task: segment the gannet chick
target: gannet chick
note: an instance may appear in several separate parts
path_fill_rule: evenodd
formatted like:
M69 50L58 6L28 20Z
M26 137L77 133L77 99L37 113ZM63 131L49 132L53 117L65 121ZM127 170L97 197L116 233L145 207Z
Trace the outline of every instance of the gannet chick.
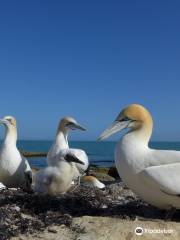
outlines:
M72 181L74 178L74 174L76 174L77 169L75 164L77 163L83 165L84 163L82 162L72 154L67 154L65 155L60 157L59 160L58 164L55 166L49 166L44 169L43 169L36 173L35 177L34 190L35 192L40 193L51 195L54 195L63 194L67 192L71 186Z
M83 182L84 182L94 187L101 189L105 189L105 184L104 184L97 179L96 177L92 176L83 176L82 178Z
M150 204L163 209L180 208L180 151L164 150L157 150L149 148L148 145L152 132L153 126L153 121L151 116L147 109L140 105L136 104L132 104L121 111L116 119L111 126L100 135L99 140L104 139L115 133L124 129L130 129L120 140L117 144L115 151L115 162L118 172L122 179L127 185L131 189L144 200Z
M6 187L11 188L22 188L26 190L30 190L31 189L32 177L32 172L28 162L26 158L22 155L21 154L17 148L16 144L17 140L17 129L15 117L7 116L2 119L0 119L0 123L4 125L6 130L5 137L0 150L0 182L2 182Z
M84 150L78 149L69 148L68 139L68 134L70 130L74 130L78 129L83 131L87 130L79 124L78 124L76 120L71 117L64 117L59 123L58 127L55 141L50 149L47 156L47 162L49 166L56 166L59 161L59 155L63 154L72 154L77 157L80 161L84 163L83 165L78 163L76 163L76 166L79 172L80 177L82 175L83 175L88 168L89 164L88 157Z

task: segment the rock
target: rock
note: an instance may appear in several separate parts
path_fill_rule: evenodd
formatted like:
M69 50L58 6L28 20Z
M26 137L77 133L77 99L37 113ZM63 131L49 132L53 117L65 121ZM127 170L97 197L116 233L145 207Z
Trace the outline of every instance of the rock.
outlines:
M21 210L19 206L15 206L10 209L17 211L18 212L20 212L20 210Z
M48 231L52 233L57 233L57 230L55 228L50 227L49 226Z
M116 179L119 179L120 178L118 173L116 167L111 167L108 172L108 175Z

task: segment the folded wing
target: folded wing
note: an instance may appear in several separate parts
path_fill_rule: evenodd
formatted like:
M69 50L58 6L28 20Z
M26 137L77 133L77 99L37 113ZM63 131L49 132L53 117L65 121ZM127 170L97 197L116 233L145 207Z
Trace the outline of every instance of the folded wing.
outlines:
M180 195L180 163L174 163L170 164L167 164L156 166L149 167L143 170L143 171L139 173L139 178L140 176L143 181L149 182L150 186L152 186L156 188L158 188L162 191L170 195Z

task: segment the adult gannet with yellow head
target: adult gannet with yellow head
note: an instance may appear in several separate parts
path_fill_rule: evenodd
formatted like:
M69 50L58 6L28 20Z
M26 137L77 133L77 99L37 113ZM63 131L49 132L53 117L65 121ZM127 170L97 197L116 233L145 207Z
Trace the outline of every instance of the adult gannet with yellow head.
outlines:
M70 130L80 130L85 131L86 129L79 124L74 118L70 117L64 117L59 123L58 127L55 141L49 151L47 157L47 162L49 166L57 166L58 163L59 165L59 159L66 154L72 154L80 160L83 164L77 163L76 162L76 166L78 170L78 175L77 177L84 174L84 173L87 169L89 165L88 157L84 150L78 149L69 148L68 139L68 135Z
M17 188L19 187L28 190L30 190L32 181L32 172L28 162L26 158L21 154L17 148L16 144L17 140L17 132L16 119L11 116L7 116L2 119L0 119L0 124L4 125L6 129L5 138L2 144L0 151L0 182L1 182L7 187L12 187Z
M140 105L136 104L132 104L121 111L113 124L99 136L99 140L105 139L115 133L124 129L130 129L120 140L117 144L115 151L115 163L119 174L124 182L137 194L143 199L150 204L163 209L180 208L180 151L164 150L157 150L149 148L148 145L152 132L153 126L153 121L151 116L147 109Z

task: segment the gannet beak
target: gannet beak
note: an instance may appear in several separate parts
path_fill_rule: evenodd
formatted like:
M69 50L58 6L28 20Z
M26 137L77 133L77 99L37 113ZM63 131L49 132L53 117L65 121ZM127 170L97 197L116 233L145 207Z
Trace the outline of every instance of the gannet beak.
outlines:
M6 126L9 122L8 121L4 119L0 119L0 124L5 124Z
M73 162L78 163L84 165L85 165L84 162L83 162L76 157L72 154L66 154L66 156L64 157L67 162Z
M131 121L114 121L116 122L112 122L114 123L109 127L98 137L97 141L99 141L103 140L116 133L117 132L118 132L128 127L128 126L130 122Z
M78 129L84 131L86 131L86 128L83 127L79 124L77 123L73 125L74 130L75 129Z

